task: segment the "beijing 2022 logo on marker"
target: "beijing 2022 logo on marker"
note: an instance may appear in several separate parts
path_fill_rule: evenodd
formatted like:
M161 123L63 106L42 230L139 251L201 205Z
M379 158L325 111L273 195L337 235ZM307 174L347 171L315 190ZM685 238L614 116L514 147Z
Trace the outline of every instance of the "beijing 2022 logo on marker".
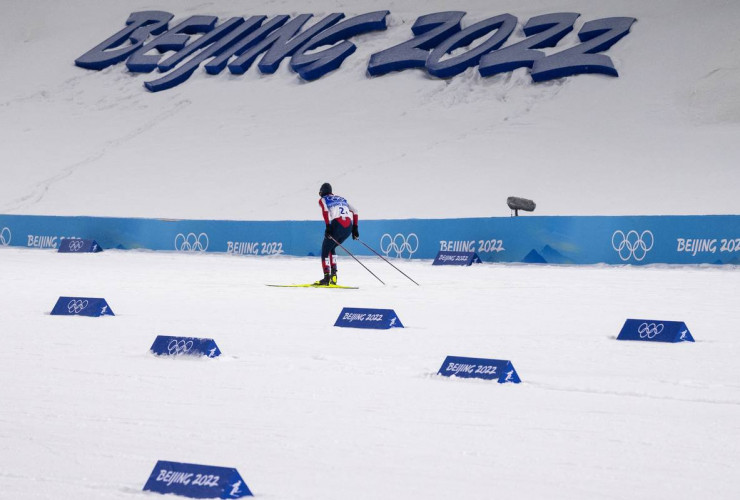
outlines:
M640 338L644 339L645 338L652 339L661 334L664 329L664 324L660 323L659 324L653 323L643 323L638 327L638 331ZM684 332L681 339L682 341L685 337L685 332Z
M70 314L78 314L88 306L89 302L88 300L74 299L67 303L67 308Z
M194 344L191 340L178 339L174 339L170 341L167 347L168 351L170 355L180 355L189 353Z
M77 252L81 250L85 243L81 240L74 240L69 243L69 248L70 252Z

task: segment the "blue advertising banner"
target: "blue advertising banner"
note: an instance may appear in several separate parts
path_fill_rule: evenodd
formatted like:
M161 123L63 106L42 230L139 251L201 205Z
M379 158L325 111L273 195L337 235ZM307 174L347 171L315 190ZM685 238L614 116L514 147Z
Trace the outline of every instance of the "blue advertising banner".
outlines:
M379 329L402 328L404 327L400 320L394 311L390 309L346 308L342 310L334 325L338 327L367 328L365 329Z
M659 263L676 264L740 264L740 215L712 215L708 216L574 216L554 217L528 216L497 218L369 220L362 222L363 241L387 258L410 259L433 259L440 252L475 252L483 262L531 262L553 264L593 264L597 263L642 265ZM250 255L278 255L319 256L324 230L323 221L248 221L178 220L88 217L0 215L0 246L19 246L33 248L58 248L62 238L94 239L105 249L140 249L165 250L191 253L220 252L235 256ZM358 242L348 241L348 249L358 255L373 255Z
M432 263L434 265L456 265L469 266L475 263L481 263L481 260L475 252L463 252L441 251L440 250Z
M99 246L95 240L87 239L63 238L60 240L58 252L63 253L96 253L104 250Z
M496 380L500 383L520 383L521 381L511 362L507 360L501 360L452 356L447 356L437 374L448 377L477 378L488 380Z
M59 297L50 315L70 315L96 317L109 315L114 317L115 315L104 298L68 297Z
M158 335L149 350L154 354L160 356L205 356L211 358L217 357L222 353L212 338L204 338L186 337Z
M230 468L164 461L158 461L144 487L143 491L151 491L166 494L173 494L193 498L216 498L220 499L241 498L247 496L253 496L246 483L235 468Z
M688 328L684 322L635 319L627 319L616 340L629 340L676 343L679 342L693 342L695 341Z

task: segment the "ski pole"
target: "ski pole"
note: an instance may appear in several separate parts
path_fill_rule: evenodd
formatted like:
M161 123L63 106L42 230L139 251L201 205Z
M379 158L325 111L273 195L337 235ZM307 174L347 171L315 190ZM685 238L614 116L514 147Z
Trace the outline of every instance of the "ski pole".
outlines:
M389 264L398 271L418 286L420 286L419 283L418 283L402 271L388 260L375 250L364 242L358 238L357 240L374 253L379 257Z
M327 236L333 241L349 255L353 258L363 267L379 281L384 285L386 284L377 276L371 271L360 261L348 250L340 243L335 239L331 236Z

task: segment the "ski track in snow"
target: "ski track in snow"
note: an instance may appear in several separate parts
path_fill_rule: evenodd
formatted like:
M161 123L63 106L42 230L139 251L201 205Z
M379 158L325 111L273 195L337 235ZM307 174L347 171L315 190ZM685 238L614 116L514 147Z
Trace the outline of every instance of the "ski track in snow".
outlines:
M310 281L320 270L317 258L263 258L115 250L85 255L60 254L53 251L0 248L4 342L0 358L0 377L15 382L0 386L0 445L11 453L0 453L0 489L9 498L149 498L140 490L157 459L236 467L256 494L269 498L447 498L453 493L482 499L492 491L527 498L632 498L680 497L698 491L729 499L740 487L740 478L728 472L739 464L737 416L740 398L736 301L739 291L736 267L478 265L468 268L439 268L426 261L393 261L422 285L418 288L378 258L362 260L389 285L384 287L351 259L340 260L340 282L361 286L359 290L286 289L264 287L267 282ZM446 355L510 359L524 381L519 385L438 377L436 372ZM614 336L628 316L685 320L698 342L679 344L618 343ZM219 360L160 359L146 352L157 334L213 337L224 354ZM332 326L344 306L393 308L408 328L374 332ZM57 317L47 314L60 295L105 297L117 316L100 318Z
M575 392L622 397L633 397L675 401L691 403L700 403L726 405L740 405L740 400L719 400L700 398L677 398L673 397L634 392L610 391L595 389L589 389L574 387L567 387L535 383L528 383L534 387L540 389L556 391Z

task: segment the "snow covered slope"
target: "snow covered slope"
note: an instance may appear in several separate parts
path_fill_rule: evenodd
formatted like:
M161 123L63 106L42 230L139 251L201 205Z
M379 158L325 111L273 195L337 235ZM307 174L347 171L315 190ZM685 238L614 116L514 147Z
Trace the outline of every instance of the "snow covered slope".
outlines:
M3 3L0 30L3 76L0 80L1 172L0 213L272 220L314 218L316 194L320 182L329 181L360 208L364 218L507 216L506 196L534 198L539 215L590 214L677 214L740 213L740 140L740 37L737 33L740 3L733 1L674 2L556 0L522 1L358 1L316 0L201 3L194 1L33 1ZM157 9L175 13L174 23L194 14L233 16L344 12L348 16L386 8L391 11L388 30L355 37L357 49L338 70L312 83L303 82L283 63L275 75L261 75L255 66L246 74L209 76L200 68L186 84L154 95L142 86L157 75L130 74L122 63L97 73L74 66L72 61L123 27L131 11ZM463 26L508 11L523 23L533 15L574 11L582 15L557 50L577 44L576 32L585 21L612 16L636 17L631 33L607 51L621 76L580 75L534 85L526 69L482 79L475 68L449 80L434 79L419 69L372 78L365 73L370 55L411 38L410 26L421 15L452 9L467 11ZM522 39L521 24L510 41Z
M264 283L289 283L317 275L317 259L120 251L81 255L0 247L2 334L0 374L0 498L97 500L161 498L140 492L157 459L236 467L258 499L433 499L502 497L528 499L736 499L740 491L739 407L738 270L731 268L651 268L496 265L484 264L468 268L440 268L423 261L397 263L422 286L417 287L377 258L365 262L389 284L384 287L351 260L342 262L341 280L361 286L359 290L265 288ZM520 385L435 377L446 355L510 359L524 382ZM616 341L616 337L626 317L685 320L698 342L675 344ZM156 335L214 337L224 355L216 360L160 359L147 352ZM344 306L394 308L406 328L377 331L332 327ZM49 316L59 295L104 296L117 316L96 318Z

